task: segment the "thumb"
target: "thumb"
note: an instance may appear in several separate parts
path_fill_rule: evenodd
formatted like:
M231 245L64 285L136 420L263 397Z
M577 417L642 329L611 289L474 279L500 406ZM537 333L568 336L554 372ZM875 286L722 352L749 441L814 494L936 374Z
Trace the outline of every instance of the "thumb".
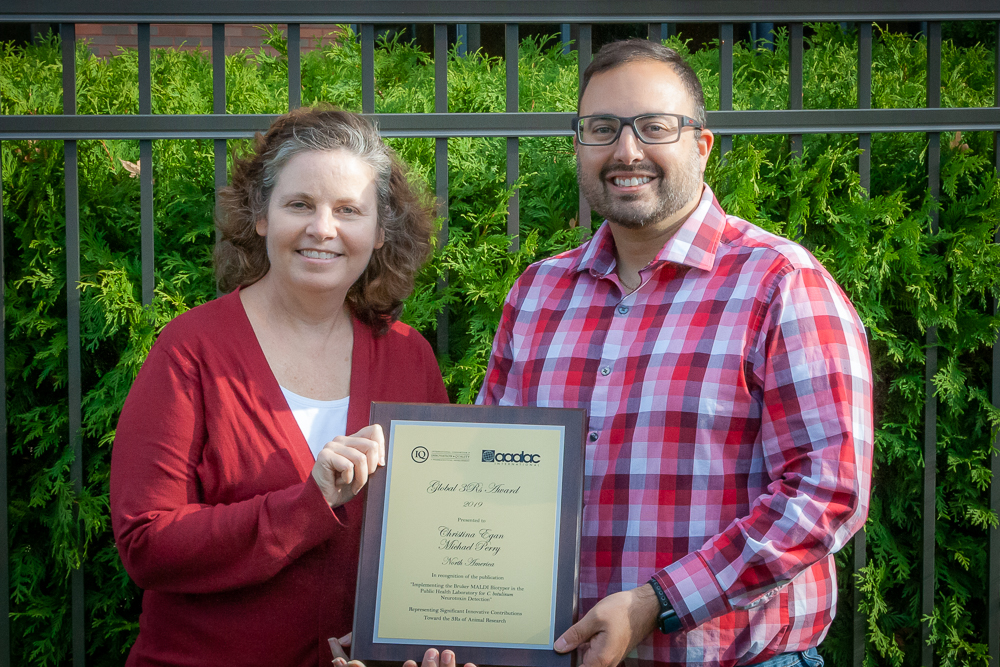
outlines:
M561 653L565 653L573 650L590 639L597 632L589 614L565 631L554 643L553 647L556 652Z

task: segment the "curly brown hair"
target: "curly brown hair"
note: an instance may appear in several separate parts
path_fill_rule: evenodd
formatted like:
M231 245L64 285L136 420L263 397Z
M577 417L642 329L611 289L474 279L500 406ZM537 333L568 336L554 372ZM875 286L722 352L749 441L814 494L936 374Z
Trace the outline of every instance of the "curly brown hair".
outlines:
M375 176L379 228L384 236L384 244L374 251L366 269L349 290L346 299L355 317L382 335L399 315L403 300L413 291L415 275L430 254L433 229L433 210L427 192L408 181L406 166L382 140L374 126L362 116L327 106L296 109L277 118L265 134L256 133L252 153L242 157L234 155L231 185L220 189L217 222L219 235L214 251L216 278L220 292L227 293L239 287L246 287L261 279L270 269L264 238L256 232L256 222L266 217L270 197L279 173L293 156L310 151L347 150L370 166Z

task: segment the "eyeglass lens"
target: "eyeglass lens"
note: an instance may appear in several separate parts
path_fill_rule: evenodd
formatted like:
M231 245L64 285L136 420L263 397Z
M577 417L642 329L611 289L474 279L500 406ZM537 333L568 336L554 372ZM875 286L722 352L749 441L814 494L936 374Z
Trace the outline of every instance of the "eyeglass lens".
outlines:
M632 124L635 131L644 142L651 143L669 143L677 140L679 136L679 120L676 116L664 115L650 115L636 118ZM593 144L612 144L618 135L621 124L620 118L610 116L580 118L579 129L580 140L584 143Z

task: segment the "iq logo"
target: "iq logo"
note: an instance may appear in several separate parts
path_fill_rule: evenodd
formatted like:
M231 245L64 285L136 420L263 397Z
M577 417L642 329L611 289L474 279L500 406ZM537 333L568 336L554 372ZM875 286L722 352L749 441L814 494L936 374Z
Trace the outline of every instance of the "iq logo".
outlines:
M495 450L482 450L482 462L493 463L495 460Z
M427 448L422 446L417 446L412 450L411 455L412 460L417 463L423 463L427 461L429 457L429 452Z

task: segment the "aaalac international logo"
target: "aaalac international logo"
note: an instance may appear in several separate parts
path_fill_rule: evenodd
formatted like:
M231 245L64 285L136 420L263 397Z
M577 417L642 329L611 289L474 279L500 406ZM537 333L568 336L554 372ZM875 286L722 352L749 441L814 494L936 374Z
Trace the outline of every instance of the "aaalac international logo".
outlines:
M540 463L540 454L533 454L522 451L517 453L499 452L495 450L482 450L482 462L489 463L508 463L531 464L536 464Z

